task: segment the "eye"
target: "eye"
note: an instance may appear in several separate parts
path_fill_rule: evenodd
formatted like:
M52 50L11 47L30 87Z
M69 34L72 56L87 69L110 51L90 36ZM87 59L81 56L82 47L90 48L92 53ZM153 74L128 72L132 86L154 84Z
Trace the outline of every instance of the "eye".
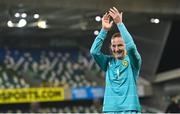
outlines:
M118 44L118 47L124 46L122 44Z
M112 45L113 48L117 47L115 46L117 45Z

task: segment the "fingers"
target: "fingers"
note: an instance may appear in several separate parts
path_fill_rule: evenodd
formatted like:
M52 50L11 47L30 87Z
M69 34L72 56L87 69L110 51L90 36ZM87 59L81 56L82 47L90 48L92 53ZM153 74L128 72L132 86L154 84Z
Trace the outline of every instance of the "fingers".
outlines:
M114 7L112 8L110 8L109 13L109 15L113 18L114 18L118 15L120 14L118 10Z
M117 12L119 12L114 6L113 9Z
M114 13L119 13L124 12L122 10L118 11L118 9L114 7L112 8L111 9L110 7L109 12L116 14Z
M103 20L108 21L110 20L110 15L106 12L103 17Z
M113 13L113 14L117 13L117 11L111 8L110 8L109 12Z
M107 11L104 15L104 17L108 15Z
M106 12L103 16L102 20L102 24L105 25L112 26L113 24L113 22L117 24L117 23L122 22L122 12L118 13L120 12L116 9L118 8L113 7L109 9L110 10ZM110 20L112 17L113 21Z
M109 15L112 17L116 16L115 15L115 13L111 11L109 11Z
M110 23L111 27L113 23L113 22L112 20Z
M103 16L103 17L105 20L108 16L106 12Z
M124 12L120 12L120 16L122 17L123 13Z
M104 19L106 17L107 13L105 13L102 18Z
M110 16L116 24L120 22L122 22L122 12L118 13L120 12L116 9L118 8L113 7L108 10L110 11L108 11Z
M113 13L114 14L119 13L119 11L114 7L112 8L110 8L109 12Z
M123 13L123 10L118 11L118 9L114 7L113 6L113 10L119 13Z

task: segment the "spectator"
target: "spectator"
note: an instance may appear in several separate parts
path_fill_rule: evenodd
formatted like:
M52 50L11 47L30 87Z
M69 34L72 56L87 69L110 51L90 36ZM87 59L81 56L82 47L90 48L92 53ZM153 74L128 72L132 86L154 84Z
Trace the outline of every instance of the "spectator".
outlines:
M179 96L173 96L171 99L170 103L167 108L165 112L168 113L180 113L180 105L178 104Z

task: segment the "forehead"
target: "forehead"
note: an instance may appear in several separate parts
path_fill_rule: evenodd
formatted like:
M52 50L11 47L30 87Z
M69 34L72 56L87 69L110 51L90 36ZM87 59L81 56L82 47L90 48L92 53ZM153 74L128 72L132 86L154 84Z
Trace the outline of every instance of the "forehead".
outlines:
M112 39L111 40L111 44L115 44L124 43L123 39L120 37L116 37Z

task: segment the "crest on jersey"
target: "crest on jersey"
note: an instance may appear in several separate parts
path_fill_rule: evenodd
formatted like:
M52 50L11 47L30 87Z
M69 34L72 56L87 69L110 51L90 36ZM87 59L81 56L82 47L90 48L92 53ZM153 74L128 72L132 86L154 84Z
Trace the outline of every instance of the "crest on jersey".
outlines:
M126 67L128 66L128 61L127 60L123 60L122 63L123 66Z

